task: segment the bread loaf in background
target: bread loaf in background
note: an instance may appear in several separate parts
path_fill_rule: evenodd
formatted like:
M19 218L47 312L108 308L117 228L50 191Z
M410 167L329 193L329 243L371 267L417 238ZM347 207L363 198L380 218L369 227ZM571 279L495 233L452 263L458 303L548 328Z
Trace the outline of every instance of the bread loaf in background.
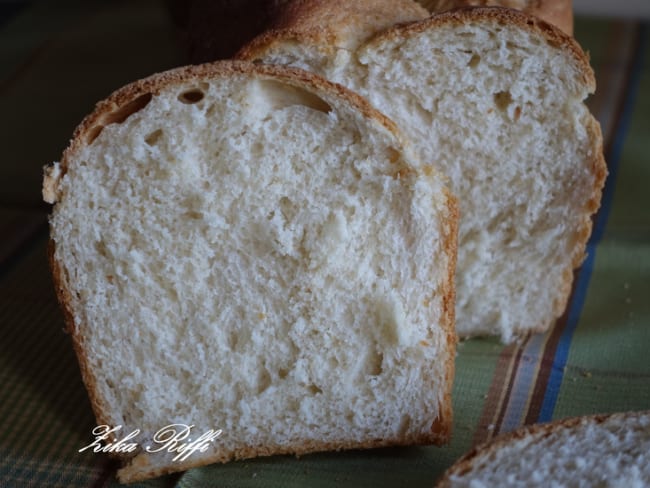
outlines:
M439 13L458 8L476 6L497 6L516 9L537 17L560 28L564 32L569 35L573 35L573 15L572 0L416 0L432 13Z
M185 48L192 63L199 63L230 58L246 43L269 28L278 19L286 16L285 10L291 0L166 0L172 17L178 29L181 41ZM417 9L415 1L396 0L392 6L388 4L388 11L365 12L371 17L377 18L381 16L389 22L424 19L432 13L438 13L460 7L489 5L516 8L545 20L559 27L568 34L573 33L573 17L571 0L418 0L424 8ZM359 2L336 0L326 0L334 10L342 6L346 10L357 5L363 6L365 1ZM399 18L403 15L405 7L417 15L409 18ZM391 16L398 13L396 19Z
M525 427L477 447L454 464L437 484L436 488L538 487L546 486L563 487L614 487L641 488L650 486L650 412L644 411L572 418L548 423Z
M591 229L591 216L598 208L606 172L600 127L583 102L595 89L595 80L587 57L575 40L543 21L512 9L492 7L460 9L386 29L383 25L400 22L409 7L407 1L369 0L351 5L317 0L304 0L288 5L284 19L243 48L238 57L251 61L288 65L307 69L357 91L398 124L412 141L422 165L433 165L450 178L451 187L459 199L461 215L457 277L457 330L461 336L498 335L506 343L526 333L545 331L565 309L573 280L573 269L581 264ZM373 12L392 12L395 22L375 18Z
M305 71L235 62L222 62L173 70L128 85L105 100L81 123L60 162L46 169L43 198L54 205L50 220L52 273L98 425L121 426L124 435L140 428L139 450L118 473L119 480L129 482L210 463L266 455L396 445L443 443L449 439L455 348L453 275L456 255L457 208L437 171L416 161L393 123L355 94ZM196 437L210 429L223 431L206 452L197 452L183 460L173 462L174 453L145 451L160 428L177 423L193 426Z

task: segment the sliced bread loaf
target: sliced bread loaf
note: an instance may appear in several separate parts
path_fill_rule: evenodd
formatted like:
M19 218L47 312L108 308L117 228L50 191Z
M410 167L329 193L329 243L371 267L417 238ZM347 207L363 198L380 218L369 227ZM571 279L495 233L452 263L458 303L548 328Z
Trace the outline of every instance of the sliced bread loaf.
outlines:
M245 59L303 67L356 90L392 119L410 136L425 170L432 165L446 173L460 202L461 216L457 278L457 330L461 336L496 334L506 341L529 331L543 331L563 312L570 292L574 268L582 262L591 226L591 216L598 207L606 173L600 127L583 103L596 84L586 56L574 40L547 23L517 11L500 8L471 8L435 15L428 19L373 32L339 23L317 22L327 18L328 4L311 0L295 3L290 23L285 22L253 41L239 55ZM374 12L384 0L367 1L362 4ZM364 16L356 12L349 21L362 23ZM346 19L345 13L337 12L337 18Z
M440 488L527 487L615 487L638 488L650 486L650 411L646 411L574 418L556 422L526 427L501 437L470 452L451 467L436 486Z
M447 441L451 426L451 390L455 344L453 315L457 209L441 178L431 172L421 173L393 124L357 96L308 72L233 62L225 62L170 71L136 82L114 93L81 123L60 162L45 170L44 198L54 205L51 220L51 261L56 287L98 423L121 428L118 437L138 430L136 455L118 474L121 481L133 481L204 464L262 455ZM193 440L210 430L222 431L204 450L173 461L178 452L157 452L156 433L169 424L191 425Z

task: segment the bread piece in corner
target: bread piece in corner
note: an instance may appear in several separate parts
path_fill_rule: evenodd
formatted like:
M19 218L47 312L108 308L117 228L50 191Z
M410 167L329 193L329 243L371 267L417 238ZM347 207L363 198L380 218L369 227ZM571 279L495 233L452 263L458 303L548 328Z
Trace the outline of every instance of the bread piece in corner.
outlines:
M455 348L453 279L456 250L457 209L440 176L422 172L392 122L349 91L305 71L235 62L224 62L169 71L128 85L105 100L80 124L60 163L45 171L44 197L54 205L51 217L51 264L58 294L98 423L122 427L120 434L141 430L134 440L141 450L117 474L121 481L130 482L206 464L264 455L395 445L445 443L451 430L451 395ZM211 430L222 431L205 452L195 452L183 460L171 460L178 453L156 452L155 434L170 424L192 425L192 439Z
M454 464L437 484L436 488L527 487L543 486L618 487L641 488L650 486L650 411L579 417L525 427L480 446L473 450Z
M395 121L411 139L425 170L432 164L450 178L452 190L459 198L461 215L457 277L457 330L461 336L498 335L506 342L531 331L545 331L564 310L570 292L574 268L581 264L591 227L591 215L597 210L606 173L600 127L583 102L596 86L586 55L575 41L547 23L515 10L494 7L462 9L372 33L360 28L358 38L343 37L339 32L356 32L350 25L316 23L315 18L327 19L327 4L309 0L296 3L292 23L282 22L244 48L239 56L246 59L302 67L355 90ZM386 0L368 0L354 7L377 11ZM349 18L361 23L364 16L357 12Z

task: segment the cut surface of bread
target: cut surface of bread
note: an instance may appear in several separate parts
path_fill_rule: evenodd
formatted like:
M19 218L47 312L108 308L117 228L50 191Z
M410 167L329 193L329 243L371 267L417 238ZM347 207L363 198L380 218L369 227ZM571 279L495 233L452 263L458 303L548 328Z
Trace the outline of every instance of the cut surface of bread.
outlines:
M498 335L506 342L530 331L545 331L564 310L571 288L573 269L582 262L591 226L591 216L598 207L606 173L600 127L583 102L596 86L587 58L575 41L547 23L515 10L484 7L457 10L382 31L344 44L333 44L325 26L310 22L311 14L294 15L294 25L269 31L240 51L241 58L306 68L355 90L394 120L411 139L425 170L431 164L447 175L460 203L461 216L457 276L457 330L461 336ZM301 9L323 9L321 2L299 2ZM336 33L343 28L338 24L330 29Z
M81 123L61 161L45 171L44 198L54 205L51 217L51 261L55 283L98 424L121 427L124 435L138 429L138 454L117 475L128 482L209 463L271 454L423 443L445 443L451 428L451 389L455 349L453 276L455 260L457 213L454 200L437 174L421 173L393 124L357 96L308 72L236 62L224 62L169 71L127 86L106 99ZM191 425L194 438L212 429L222 431L207 450L173 462L174 452L149 453L157 431L170 424Z
M573 35L573 15L572 0L416 0L423 6L433 13L439 13L457 8L475 6L496 6L516 9L538 17L545 21L558 27L564 32L569 35Z
M527 427L501 437L470 452L451 467L436 486L440 488L529 487L539 486L570 487L619 487L640 488L650 486L650 411L581 417Z

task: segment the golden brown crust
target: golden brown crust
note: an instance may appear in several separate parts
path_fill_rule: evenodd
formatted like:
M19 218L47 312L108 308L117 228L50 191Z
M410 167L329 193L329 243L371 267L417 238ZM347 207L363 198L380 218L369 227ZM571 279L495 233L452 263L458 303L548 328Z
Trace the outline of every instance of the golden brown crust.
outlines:
M369 47L419 34L428 30L447 26L462 25L478 22L492 22L505 25L514 25L543 37L547 43L562 49L573 58L582 77L580 81L586 85L591 93L595 90L595 77L587 56L577 42L558 28L536 17L517 10L498 7L467 7L449 11L419 20L402 24L391 23L391 27L383 29L375 29L372 36L367 36L365 45ZM287 43L300 43L313 47L322 52L331 54L338 47L330 41L336 37L337 26L323 23L315 27L307 13L300 16L288 16L277 22L278 28L271 29L255 39L239 51L236 58L251 61L259 61L277 46ZM350 21L355 20L358 24L356 28L362 30L369 29L360 10L356 15L350 17ZM317 2L309 1L300 4L302 8L306 8ZM353 46L358 49L362 43ZM366 7L365 3L358 8ZM371 15L368 10L365 15ZM319 9L325 8L319 5Z
M572 260L569 268L564 270L562 283L558 292L558 296L554 304L554 316L551 322L564 313L571 293L573 278L573 270L581 266L586 256L585 249L592 232L592 216L599 209L602 195L602 190L608 173L603 148L603 139L600 125L590 113L587 123L587 131L589 135L589 140L593 142L591 149L592 156L589 165L594 177L594 184L590 198L586 203L584 218L581 226L576 232L574 238L575 242L572 252Z
M375 35L392 26L427 18L429 14L423 7L411 0L366 0L359 2L350 2L343 0L295 0L286 4L285 8L281 10L268 30L243 47L236 55L237 59L255 59L261 56L258 49L264 49L278 41L284 42L291 41L314 46L319 46L322 51L331 54L337 49L355 49Z
M455 373L455 353L458 340L455 324L455 280L458 242L459 206L456 197L449 191L445 190L450 216L443 224L443 241L447 243L446 253L449 258L447 269L446 284L447 293L443 297L443 318L444 328L446 332L447 350L451 351L448 360L446 382L447 389L444 393L443 402L439 405L440 410L439 415L432 425L432 430L439 438L440 443L447 442L451 437L453 421L452 392Z
M515 9L522 11L540 18L549 23L558 27L564 32L569 35L573 35L573 12L571 0L416 0L422 5L431 13L439 13L461 7L478 6L497 6Z
M548 44L561 49L572 57L576 65L577 69L581 76L580 82L585 85L591 94L595 89L595 77L587 56L576 40L566 34L556 27L540 19L520 11L498 7L467 7L432 16L425 20L391 28L369 41L368 45L371 47L380 43L398 40L402 38L419 34L428 30L449 26L463 25L486 21L504 25L515 25L522 29L543 37Z
M447 488L451 486L451 477L463 475L472 469L473 464L479 457L488 455L513 442L527 438L542 438L565 429L570 429L589 424L598 425L614 419L650 417L650 411L640 411L636 412L625 412L610 414L601 414L567 418L547 423L528 425L506 434L501 435L492 440L476 446L460 458L449 468L445 472L435 486L439 488Z
M365 118L375 121L395 135L406 146L406 140L394 122L371 106L364 98L342 86L307 71L286 67L253 64L243 61L221 61L213 63L183 67L156 74L129 84L111 94L108 98L98 103L92 113L83 119L79 126L74 131L72 140L62 155L60 167L60 178L64 175L71 160L78 151L97 137L103 127L124 117L124 108L132 106L137 109L139 104L150 96L159 94L162 89L174 85L182 85L198 82L205 78L215 78L245 75L274 78L284 82L316 91L345 100L362 113ZM46 179L44 183L47 187L48 191L52 191L52 182Z
M122 120L153 96L171 86L183 86L213 78L249 75L261 78L271 78L318 93L343 100L357 110L367 119L375 122L392 134L405 145L398 129L392 121L372 107L366 100L343 87L308 72L289 68L259 65L235 61L185 67L158 74L135 82L116 91L105 100L98 103L94 111L82 121L75 131L69 146L64 152L61 161L59 178L63 176L80 151L94 140L105 125ZM361 443L348 441L340 443L311 442L290 446L255 446L232 453L216 454L212 457L158 467L153 465L144 453L132 459L133 466L122 469L119 474L120 482L131 482L214 462L224 462L264 455L281 454L301 454L330 449L345 449L418 444L440 444L448 441L451 425L451 385L455 355L455 340L452 303L454 293L453 274L456 252L455 236L457 231L458 215L455 199L446 192L445 197L450 208L448 220L444 223L449 241L445 248L450 260L450 269L443 298L446 308L443 320L449 343L448 374L448 390L444 394L445 404L440 406L440 416L429 433L416 437L389 439L376 439ZM58 261L56 255L56 243L51 239L49 249L50 265L59 302L63 311L68 331L72 337L73 344L95 416L99 424L115 425L109 409L102 399L97 387L97 378L91 367L84 343L85 339L75 323L74 310L75 299L71 294L72 288L63 264ZM56 193L57 182L47 179L48 188ZM406 173L414 171L404 163Z
M83 382L88 392L92 410L99 425L104 424L112 424L105 413L109 411L108 406L103 402L96 385L97 380L90 367L88 359L84 346L84 337L79 333L75 323L73 308L74 301L71 295L67 274L64 270L63 266L56 258L56 243L51 238L48 242L48 260L58 301L63 314L66 327L65 332L71 335L73 347L78 361Z
M146 454L139 455L133 459L131 464L120 469L117 474L120 483L130 483L211 464L228 462L266 456L285 455L289 454L298 456L325 451L340 451L356 449L369 449L385 447L392 447L436 444L439 436L435 433L425 435L391 439L375 439L362 443L349 441L331 442L307 441L289 446L279 445L251 446L239 449L234 452L216 454L209 457L198 459L198 458L163 466L153 466Z

